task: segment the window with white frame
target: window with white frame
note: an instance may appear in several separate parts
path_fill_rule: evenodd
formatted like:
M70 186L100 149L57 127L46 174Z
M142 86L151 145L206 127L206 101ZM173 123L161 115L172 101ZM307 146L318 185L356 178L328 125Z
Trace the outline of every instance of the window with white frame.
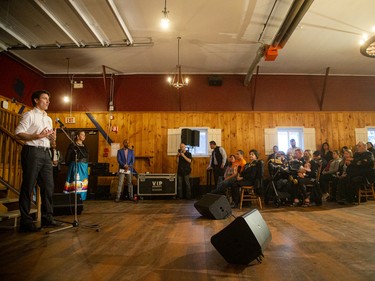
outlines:
M374 145L375 141L375 126L367 126L369 127L359 128L355 128L356 143L358 143L359 141L368 142L372 142Z
M312 151L316 151L315 128L293 127L278 127L274 128L265 128L265 151L267 155L271 154L273 153L272 149L275 144L279 147L279 151L283 151L286 153L290 145L290 140L295 139L297 148L298 147L304 150L307 149L311 149Z
M368 141L374 144L375 142L375 127L373 127L369 128L371 127L367 128L368 134L368 138L367 142Z
M211 150L209 146L209 142L213 140L220 146L221 144L221 129L213 129L205 127L181 127L177 129L168 129L168 147L167 151L168 155L176 155L181 143L181 135L182 129L187 129L199 131L199 146L192 147L187 145L187 147L194 157L206 157L211 155Z
M280 151L284 151L286 153L288 149L290 146L290 140L293 139L296 141L296 146L298 147L302 147L303 141L303 128L277 128L277 144Z

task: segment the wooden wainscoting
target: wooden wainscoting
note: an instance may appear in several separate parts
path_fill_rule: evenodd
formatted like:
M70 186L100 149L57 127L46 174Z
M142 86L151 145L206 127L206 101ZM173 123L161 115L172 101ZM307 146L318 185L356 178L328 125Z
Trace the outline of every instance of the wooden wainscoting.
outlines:
M260 152L262 159L266 159L264 143L264 129L280 126L302 126L316 129L316 143L319 150L322 143L327 141L333 149L338 149L345 145L353 148L355 144L355 128L361 128L368 126L375 125L375 112L207 112L112 112L114 119L110 120L108 112L96 112L91 114L114 142L122 143L123 139L127 138L138 156L148 156L152 157L151 161L139 159L136 163L136 168L138 172L165 173L172 173L176 171L176 164L175 157L167 155L167 129L183 127L206 127L222 129L222 144L228 154L242 148L247 153L250 149L255 148ZM206 182L206 168L208 164L209 157L193 158L192 169L192 176L199 176L201 183ZM98 162L109 162L112 172L116 172L117 166L116 157L103 157L104 148L111 148L104 137L99 137ZM93 124L84 112L74 112L73 115L76 119L76 123L66 125L72 128L92 128ZM70 114L66 112L49 113L53 120L57 117L63 120ZM114 125L119 127L118 132L111 132L110 128Z

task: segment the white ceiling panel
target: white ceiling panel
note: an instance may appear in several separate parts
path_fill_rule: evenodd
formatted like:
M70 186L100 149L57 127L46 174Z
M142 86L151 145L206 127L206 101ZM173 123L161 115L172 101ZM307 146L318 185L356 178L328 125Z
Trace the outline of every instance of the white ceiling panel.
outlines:
M109 39L109 46L103 46L68 0L0 0L0 28L0 42L8 47L7 52L20 58L46 74L65 74L67 70L67 57L70 60L70 73L85 74L101 73L103 64L123 74L149 73L162 74L169 73L174 70L177 63L177 36L181 36L180 47L180 62L183 72L201 74L246 74L256 55L258 48L263 44L270 44L280 27L294 0L205 0L175 0L167 1L167 8L171 26L167 31L160 27L164 0L113 0L134 41L133 45L127 46L126 37L107 0L77 0L94 19L97 26ZM260 73L279 74L324 74L327 67L331 69L330 73L340 75L375 75L375 59L362 56L359 50L359 41L364 33L375 35L371 28L375 25L375 0L352 1L348 0L315 0L312 4L283 48L279 50L275 61L259 61ZM78 47L71 39L38 5L38 1L43 3L82 45ZM4 29L13 30L30 43L30 49Z

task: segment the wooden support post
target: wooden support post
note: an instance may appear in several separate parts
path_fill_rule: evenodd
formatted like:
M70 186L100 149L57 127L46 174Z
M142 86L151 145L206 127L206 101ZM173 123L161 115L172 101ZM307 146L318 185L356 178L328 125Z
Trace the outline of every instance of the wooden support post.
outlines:
M106 94L107 92L106 77L106 66L104 65L102 65L103 71L103 76L104 88Z
M254 112L255 105L256 89L257 89L256 85L257 87L257 82L259 74L259 64L257 67L255 79L254 83L254 87L252 97L252 109Z
M323 88L322 94L320 102L320 111L322 111L324 102L325 94L326 94L327 82L330 69L330 67L327 67L326 72Z

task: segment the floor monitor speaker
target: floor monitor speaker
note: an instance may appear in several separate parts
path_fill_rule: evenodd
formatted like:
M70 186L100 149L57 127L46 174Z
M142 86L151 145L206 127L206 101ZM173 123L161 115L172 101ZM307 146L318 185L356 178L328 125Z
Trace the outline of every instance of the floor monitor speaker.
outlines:
M233 213L232 212L232 211L229 203L226 197L227 196L209 193L205 195L199 201L194 204L194 206L201 215L212 219L224 219Z
M73 193L57 193L53 194L53 212L54 216L69 215L74 215L75 194ZM83 209L83 202L80 194L77 194L77 214L81 214L81 213Z
M241 216L236 218L233 222L218 233L211 237L211 243L229 264L240 264L247 265L252 261L256 259L261 262L264 250L272 239L271 234L266 224L258 210L255 209Z

